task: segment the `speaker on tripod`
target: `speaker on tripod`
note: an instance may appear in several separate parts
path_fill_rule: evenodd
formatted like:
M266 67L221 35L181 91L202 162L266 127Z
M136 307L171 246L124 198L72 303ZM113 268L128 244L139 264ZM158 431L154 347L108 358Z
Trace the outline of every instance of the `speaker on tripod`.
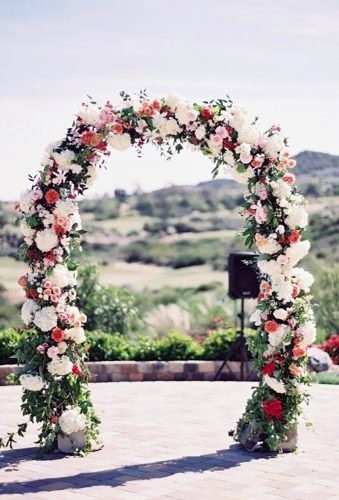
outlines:
M241 299L241 310L237 317L240 319L240 327L237 336L224 360L216 374L213 380L218 380L223 372L224 368L237 380L250 380L251 374L248 357L248 353L244 331L245 312L244 307L244 302L246 298L256 298L259 293L259 287L260 283L259 276L259 271L256 262L257 258L257 254L253 252L233 252L229 254L228 261L229 291L229 295L233 300ZM234 355L240 360L240 378L234 373L229 363Z

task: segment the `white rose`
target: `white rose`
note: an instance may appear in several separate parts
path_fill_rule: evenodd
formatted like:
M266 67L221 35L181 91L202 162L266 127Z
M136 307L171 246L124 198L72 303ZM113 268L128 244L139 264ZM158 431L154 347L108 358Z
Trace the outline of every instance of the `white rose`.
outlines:
M280 324L277 329L274 333L270 333L268 337L269 337L269 344L274 347L276 347L280 345L286 338L289 332L289 328L287 325L281 324Z
M233 154L230 150L228 150L224 153L223 158L223 159L226 165L227 165L230 167L235 167L236 161ZM226 171L225 169L225 173L227 173Z
M168 106L173 109L175 109L178 104L180 103L181 99L179 95L175 94L171 94L165 98L165 101Z
M283 320L283 321L287 319L288 315L288 313L285 309L279 308L273 312L274 317L277 319Z
M86 425L86 418L85 416L78 407L70 408L64 411L59 418L58 423L63 433L68 435L81 430L85 429Z
M39 391L44 387L45 383L41 376L29 374L22 374L19 378L20 384L22 385L25 390L29 390L34 392L38 392Z
M89 125L95 125L99 117L100 111L100 110L98 106L94 104L90 104L86 106L82 106L82 107L79 112L78 115L82 120L85 123Z
M287 302L291 301L293 292L293 286L290 282L285 280L283 276L282 275L279 279L275 278L272 282L272 292L274 292L277 294L277 298L282 301Z
M175 115L181 124L187 125L191 122L193 122L198 115L198 112L189 106L188 104L181 102L177 104L175 111Z
M275 238L268 236L270 237L264 238L262 238L259 244L259 240L257 243L257 246L260 253L267 254L271 255L276 253L281 249L281 245L277 242Z
M59 153L53 151L52 155L58 167L59 168L63 171L68 172L66 171L72 170L73 166L72 164L76 157L74 152L70 150L65 150Z
M68 375L68 374L72 372L73 364L69 358L65 355L62 355L64 356L53 358L47 365L47 369L51 375L62 376Z
M310 273L302 268L293 268L291 274L295 279L295 281L298 287L306 292L307 292L311 289L310 288L314 282L314 278L311 273Z
M195 134L195 135L198 140L202 140L205 137L206 133L206 128L202 125L201 125L196 129Z
M264 375L264 377L263 378L265 383L272 389L276 392L282 394L286 393L286 389L284 383L279 381L273 377L267 376L269 375Z
M44 332L47 332L51 330L55 327L57 326L57 320L58 320L56 312L54 306L49 306L45 307L41 308L43 309L37 311L35 314L34 320L34 324Z
M127 150L131 145L131 138L129 134L127 133L120 134L116 134L110 133L107 138L107 143L114 149L121 151Z
M52 284L55 286L62 288L69 286L72 286L76 284L76 273L70 270L65 266L61 264L57 264L54 268L52 272L48 277Z
M21 310L21 317L23 321L26 325L29 325L33 320L35 312L38 310L38 306L36 302L35 301L31 299L27 299L24 303Z
M260 270L263 274L266 274L273 278L280 276L282 273L282 268L278 261L272 260L259 260L257 264Z
M316 340L316 327L313 321L308 321L298 329L298 333L299 333L303 336L303 340L301 341L300 345L305 348Z
M65 330L65 337L67 340L71 340L77 344L79 344L83 343L86 339L85 332L83 328L81 327L75 327Z
M53 213L58 216L62 217L67 218L78 211L78 207L76 203L70 200L59 200L56 204Z
M44 229L46 230L38 231L36 234L35 241L36 245L40 251L44 252L48 252L54 248L58 245L58 238L54 231L50 229Z

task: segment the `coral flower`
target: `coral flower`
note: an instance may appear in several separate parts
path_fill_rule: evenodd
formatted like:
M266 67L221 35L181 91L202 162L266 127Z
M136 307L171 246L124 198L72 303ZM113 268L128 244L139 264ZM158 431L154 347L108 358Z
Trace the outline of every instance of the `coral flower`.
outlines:
M28 285L28 279L26 275L24 275L19 278L18 283L20 286L25 287Z
M56 327L52 330L51 335L52 339L56 342L60 342L64 340L65 335L65 331L58 327Z
M277 322L273 320L269 320L265 322L265 329L267 333L273 333L277 331L278 327L279 326Z
M123 127L120 123L116 123L112 128L114 133L117 134L121 134L123 131Z
M302 369L299 367L294 363L292 363L289 367L289 371L292 376L295 377L299 376L302 372Z
M295 182L295 178L294 174L288 173L286 173L283 177L283 181L290 185L293 185Z
M300 288L296 285L294 285L293 288L292 293L292 297L295 298L299 296L300 292Z
M298 231L296 230L292 230L290 234L290 235L287 236L288 240L288 242L294 244L292 243L297 243L300 239L300 235Z
M299 345L295 345L293 349L293 355L294 359L298 359L299 358L305 356L306 352L305 348L304 348Z

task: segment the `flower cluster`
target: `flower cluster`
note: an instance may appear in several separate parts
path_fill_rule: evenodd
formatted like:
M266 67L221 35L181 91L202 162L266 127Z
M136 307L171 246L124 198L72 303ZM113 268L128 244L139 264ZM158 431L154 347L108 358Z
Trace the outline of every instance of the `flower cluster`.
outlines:
M81 224L76 199L93 183L104 160L112 149L120 151L135 147L139 154L146 143L154 144L163 155L170 156L175 152L179 153L185 144L209 157L214 164L212 172L215 177L222 168L237 181L248 185L242 214L246 220L244 234L247 246L255 244L260 254L259 267L263 277L258 307L253 319L260 328L254 348L258 369L264 373L262 398L256 407L256 418L263 426L273 416L273 423L298 414L299 408L293 406L299 382L303 381L306 347L313 341L315 332L308 294L313 279L310 274L295 265L308 252L309 244L300 240L307 222L306 203L295 187L295 176L289 171L295 166L279 127L275 125L262 134L246 111L229 100L216 100L203 104L191 104L175 95L152 100L143 93L136 99L122 92L120 102L114 104L107 102L102 108L92 101L83 105L65 138L48 147L42 161L42 170L34 180L32 188L21 195L19 206L24 242L21 247L21 254L30 266L30 272L18 280L28 298L22 308L22 318L26 325L38 332L38 345L33 345L27 360L38 360L27 364L27 372L33 376L41 374L46 392L55 390L55 396L47 398L55 407L49 407L42 419L46 426L44 436L55 431L49 426L50 417L62 419L68 404L74 405L71 386L77 382L86 392L84 376L85 370L82 345L85 340L83 326L86 319L75 305L76 266L72 253L80 244ZM93 428L94 415L87 400L81 413L88 419L86 426ZM272 414L272 401L282 409ZM278 427L274 430L282 441L283 436ZM33 400L27 412L33 411Z

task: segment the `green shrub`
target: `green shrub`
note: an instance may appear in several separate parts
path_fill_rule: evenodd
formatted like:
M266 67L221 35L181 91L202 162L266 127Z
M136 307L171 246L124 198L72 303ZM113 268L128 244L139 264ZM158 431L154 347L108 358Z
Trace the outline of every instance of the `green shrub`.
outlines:
M229 350L232 343L236 337L236 331L233 329L220 329L209 335L202 345L203 349L203 359L210 360L224 360L225 356Z
M20 337L20 333L13 329L8 329L0 331L0 364L16 364L16 360L13 356L17 347Z
M132 358L133 350L130 341L118 333L110 334L99 331L87 332L87 341L88 357L89 361L105 361L128 360Z
M137 341L134 347L133 358L136 361L154 361L161 360L161 356L159 348L159 340L148 336L138 336Z
M163 338L159 340L159 353L160 359L164 361L177 360L192 360L201 358L202 354L202 350L199 344L190 337L188 335L184 335L178 332L171 332L168 336Z
M87 320L86 328L91 331L100 330L110 333L128 334L136 325L138 314L135 298L132 294L122 289L119 289L112 286L100 286L98 278L98 272L96 266L91 264L80 267L79 274L79 282L77 303L81 311L85 313L88 319Z

